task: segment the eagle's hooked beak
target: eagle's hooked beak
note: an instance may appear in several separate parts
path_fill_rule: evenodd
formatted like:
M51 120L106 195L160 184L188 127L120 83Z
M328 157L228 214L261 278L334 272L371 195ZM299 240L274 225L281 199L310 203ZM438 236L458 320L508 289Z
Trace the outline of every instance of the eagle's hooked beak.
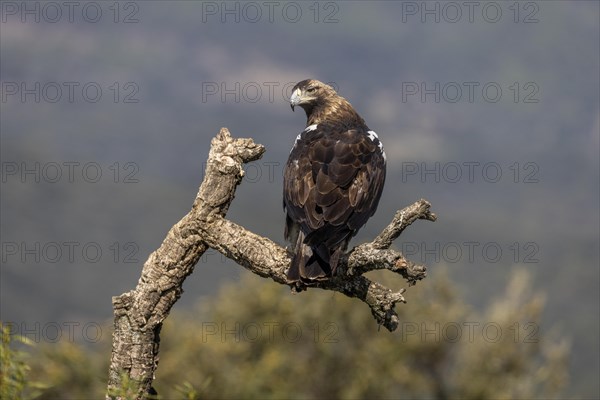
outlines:
M301 89L299 88L297 88L292 95L290 99L290 104L292 111L296 111L294 109L294 107L300 103L301 99Z

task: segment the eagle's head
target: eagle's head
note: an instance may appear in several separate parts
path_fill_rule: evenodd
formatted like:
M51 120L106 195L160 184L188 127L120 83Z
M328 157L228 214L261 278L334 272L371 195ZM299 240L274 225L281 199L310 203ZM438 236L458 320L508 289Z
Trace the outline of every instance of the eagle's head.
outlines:
M331 86L317 80L307 79L298 83L293 87L290 101L290 105L293 111L295 106L301 106L307 113L317 106L323 105L334 97L337 97L337 94Z
M293 111L295 106L301 106L306 112L308 125L321 122L324 120L329 119L335 116L339 118L341 113L345 113L348 118L362 120L355 112L349 102L345 99L337 94L335 90L330 86L320 81L312 79L306 79L298 83L293 87L290 99L290 105Z

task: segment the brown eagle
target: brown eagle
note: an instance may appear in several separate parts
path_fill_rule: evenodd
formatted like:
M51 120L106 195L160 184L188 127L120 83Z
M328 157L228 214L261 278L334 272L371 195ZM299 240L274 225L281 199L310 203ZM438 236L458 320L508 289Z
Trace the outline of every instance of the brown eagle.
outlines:
M290 282L306 282L328 279L334 274L341 254L345 251L350 240L375 212L383 189L386 172L386 155L376 133L370 129L346 99L338 95L332 87L319 81L308 79L300 82L294 86L290 100L291 107L300 106L305 110L307 117L306 127L297 137L288 159L284 173L283 205L286 212L285 238L291 242L294 249L294 256L287 277Z

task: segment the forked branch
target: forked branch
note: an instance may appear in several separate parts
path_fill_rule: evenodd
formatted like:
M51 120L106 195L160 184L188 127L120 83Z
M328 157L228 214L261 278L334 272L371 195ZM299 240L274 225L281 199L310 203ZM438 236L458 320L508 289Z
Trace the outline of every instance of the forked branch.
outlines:
M249 139L233 139L226 127L222 129L212 141L205 176L190 212L171 228L161 246L149 256L143 267L140 279L135 289L113 298L114 318L113 344L109 374L107 399L133 397L142 399L153 393L152 384L157 366L161 327L172 307L183 293L182 286L185 278L193 272L194 267L202 255L210 246L257 275L288 285L286 272L291 260L291 254L277 243L249 231L224 218L244 174L243 164L259 159L265 151L264 147ZM430 204L423 199L397 212L391 223L371 242L356 247L342 258L335 277L309 286L290 285L297 291L313 287L335 291L360 299L368 305L377 322L393 332L398 326L398 317L394 309L396 303L405 301L402 290L395 292L363 276L368 270L387 269L402 276L411 285L426 276L426 268L408 260L399 252L389 248L394 240L411 224L419 218L435 222L436 216L430 210ZM134 393L123 393L124 380L135 382Z

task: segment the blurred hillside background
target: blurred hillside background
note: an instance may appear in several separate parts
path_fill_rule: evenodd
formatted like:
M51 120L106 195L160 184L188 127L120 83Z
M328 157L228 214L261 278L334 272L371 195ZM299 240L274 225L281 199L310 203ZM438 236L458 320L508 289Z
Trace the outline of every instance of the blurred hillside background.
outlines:
M294 139L305 125L303 111L292 113L286 100L294 83L309 77L328 82L350 101L382 140L389 160L386 186L377 213L352 243L368 241L384 227L398 209L422 197L430 201L440 220L414 224L395 244L413 260L429 265L429 277L405 293L408 303L397 306L407 330L425 347L439 339L420 331L423 322L442 317L446 299L431 288L448 288L462 310L440 323L498 323L520 348L519 354L546 361L523 337L553 338L547 351L567 352L568 376L560 396L591 399L600 397L599 300L600 6L595 1L423 2L165 2L2 2L0 27L1 289L0 319L44 348L77 345L82 356L110 351L99 344L110 340L111 298L135 287L144 260L161 242L169 228L189 210L198 189L211 138L225 125L236 137L251 137L268 148L263 159L249 165L227 218L283 244L282 170ZM355 300L338 315L330 311L342 299L309 291L289 300L287 291L271 293L270 282L248 283L247 271L210 250L184 285L185 293L174 309L185 322L198 317L180 349L166 337L178 330L164 328L161 361L173 353L203 352L191 332L201 335L225 321L240 322L243 317L215 300L221 285L254 288L247 296L269 291L271 301L293 301L284 321L334 323L340 334L336 348L321 346L314 359L357 350L349 315L364 322L364 340L389 335L378 351L400 353L389 365L402 365L404 353L402 334L378 332L367 308ZM514 322L493 311L495 302L510 299L513 280L527 283L522 293L544 297L530 315L513 312ZM427 379L408 389L398 375L387 391L303 392L306 397L374 395L390 397L407 392L416 397L436 393ZM207 395L236 397L240 394L221 390L228 382L205 381ZM484 354L476 344L460 338L462 356ZM505 392L456 391L450 393L492 398ZM220 304L212 313L195 312L198 303ZM294 386L281 386L280 397L300 392ZM272 344L278 352L294 354L285 344ZM542 395L528 388L507 395ZM278 321L281 316L275 308L265 321ZM310 370L289 370L289 376L308 375ZM375 361L348 357L341 364ZM272 368L280 362L275 355L265 361ZM435 311L419 313L430 300ZM172 372L159 365L158 378ZM265 396L263 388L242 392ZM307 320L303 301L314 311ZM264 355L269 345L252 350ZM202 385L191 375L183 380ZM107 370L101 365L97 383ZM478 364L458 358L466 366ZM539 378L550 380L547 370Z

